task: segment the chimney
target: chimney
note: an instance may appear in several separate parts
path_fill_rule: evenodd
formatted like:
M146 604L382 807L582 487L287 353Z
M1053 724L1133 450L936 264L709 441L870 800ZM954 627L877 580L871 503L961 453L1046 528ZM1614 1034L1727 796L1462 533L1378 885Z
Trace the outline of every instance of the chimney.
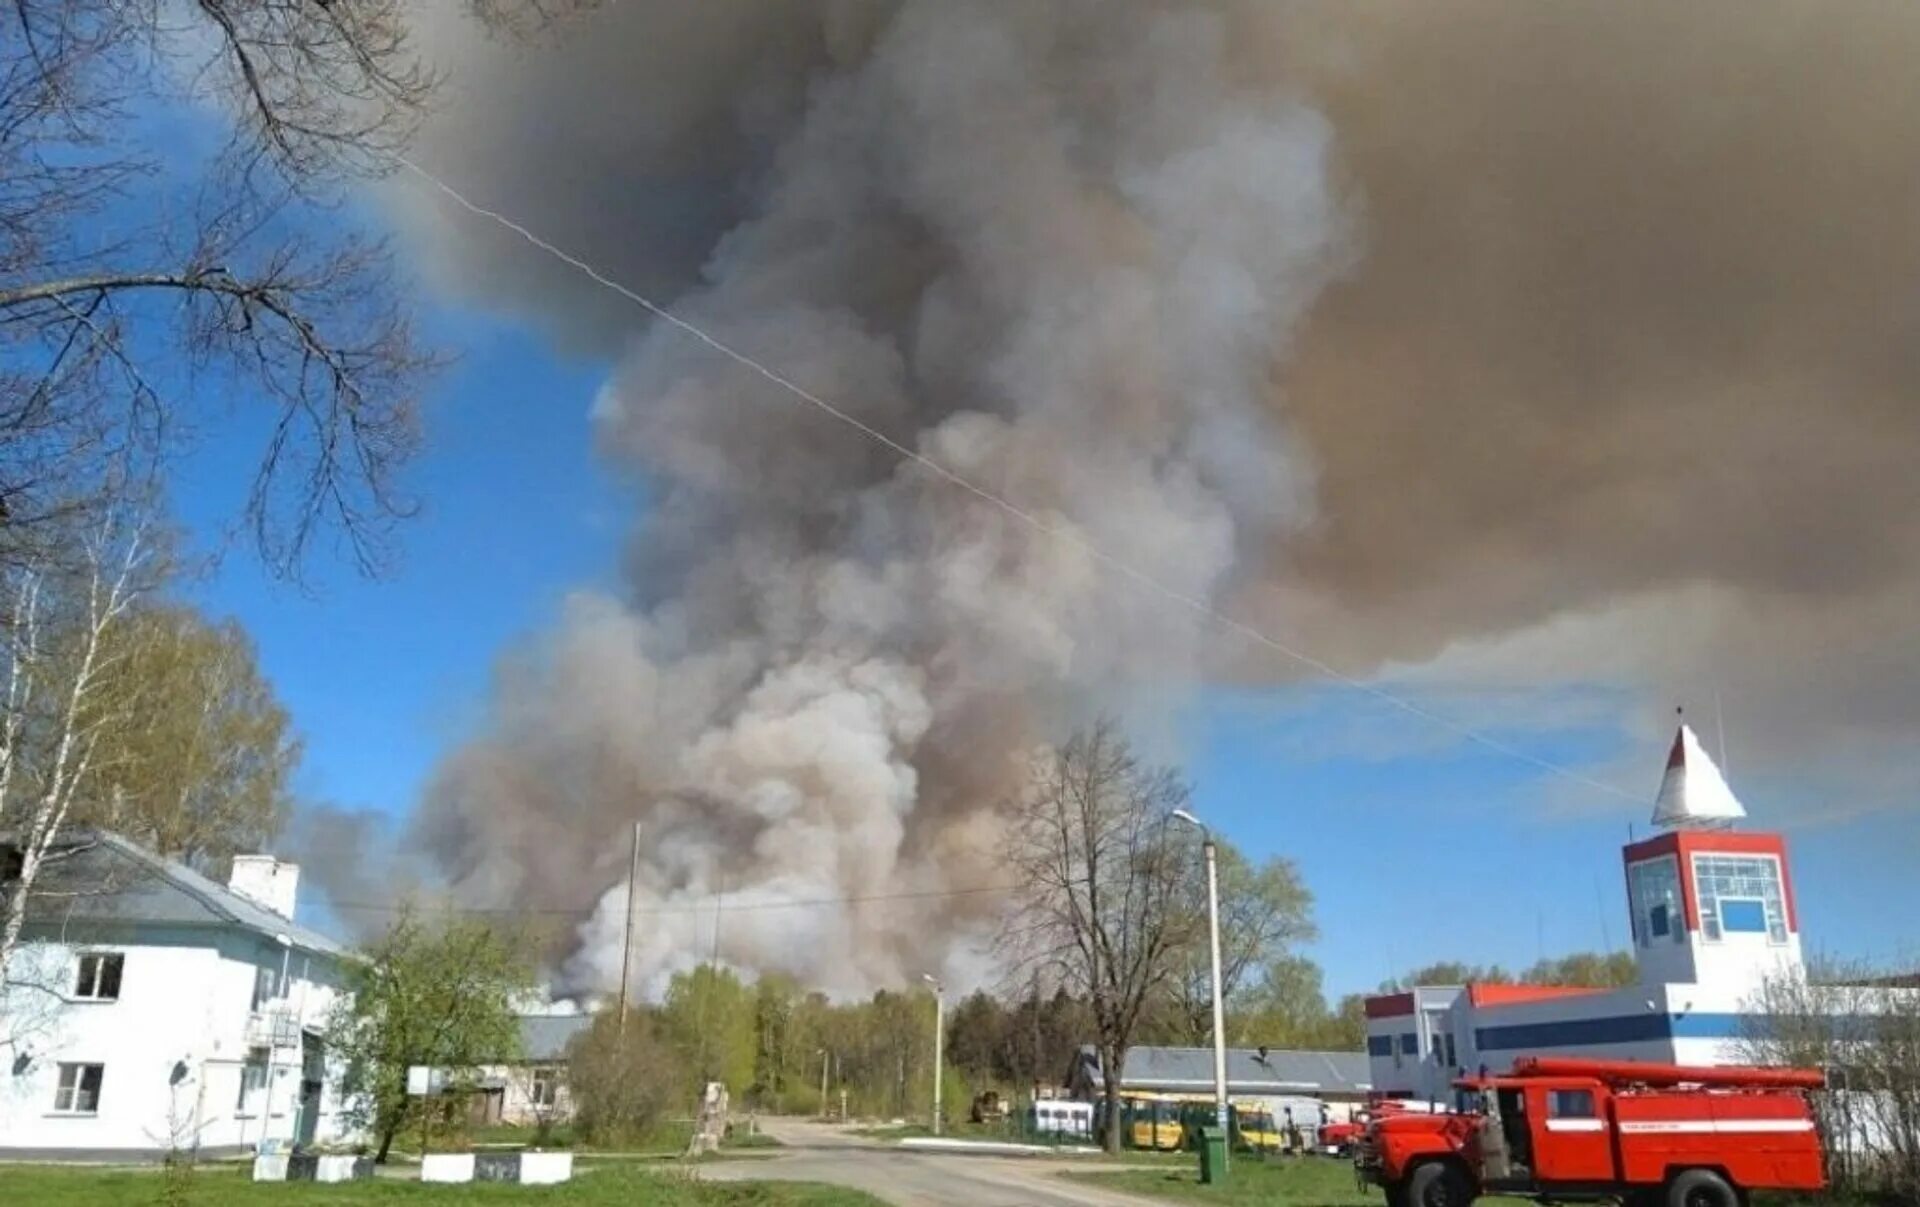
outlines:
M280 861L269 855L234 855L228 885L231 890L258 905L288 920L294 917L299 870L298 864Z

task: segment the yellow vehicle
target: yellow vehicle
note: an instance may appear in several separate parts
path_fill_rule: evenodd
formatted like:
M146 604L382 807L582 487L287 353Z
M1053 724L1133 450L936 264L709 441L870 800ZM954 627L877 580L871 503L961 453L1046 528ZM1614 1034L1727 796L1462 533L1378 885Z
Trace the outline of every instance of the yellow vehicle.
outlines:
M1257 1152L1279 1153L1290 1143L1269 1107L1259 1102L1237 1102L1231 1104L1232 1132L1234 1147Z
M1131 1148L1164 1151L1177 1151L1185 1146L1185 1130L1181 1117L1181 1103L1174 1096L1158 1094L1131 1094L1122 1096L1121 1101L1128 1142Z

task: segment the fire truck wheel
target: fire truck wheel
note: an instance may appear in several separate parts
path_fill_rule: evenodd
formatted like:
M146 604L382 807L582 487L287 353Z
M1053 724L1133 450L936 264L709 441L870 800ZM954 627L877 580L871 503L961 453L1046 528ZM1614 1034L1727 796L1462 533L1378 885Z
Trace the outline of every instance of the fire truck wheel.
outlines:
M1718 1174L1710 1170L1695 1169L1683 1171L1672 1179L1667 1188L1666 1207L1740 1207L1740 1199L1732 1187Z
M1415 1168L1406 1181L1406 1207L1467 1207L1472 1197L1466 1180L1457 1169L1450 1165L1438 1162L1429 1162Z

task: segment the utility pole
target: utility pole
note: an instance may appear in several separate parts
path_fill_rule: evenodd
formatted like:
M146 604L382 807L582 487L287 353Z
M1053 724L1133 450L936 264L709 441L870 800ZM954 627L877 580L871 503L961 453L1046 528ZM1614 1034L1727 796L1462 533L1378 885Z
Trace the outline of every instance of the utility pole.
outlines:
M1216 1122L1222 1136L1228 1137L1229 1113L1226 1070L1223 1001L1221 975L1221 952L1218 918L1218 898L1216 845L1207 826L1187 810L1174 810L1172 816L1201 830L1207 872L1209 929L1212 970L1212 1010Z
M623 1041L628 1011L628 1000L637 879L639 875L641 822L633 823L631 860L627 889L626 913L624 930L622 968L619 996L618 1035Z
M944 1023L944 991L942 983L930 974L923 974L922 978L933 988L936 1006L934 1042L933 1098L932 1132L936 1137L942 1133L942 1090Z

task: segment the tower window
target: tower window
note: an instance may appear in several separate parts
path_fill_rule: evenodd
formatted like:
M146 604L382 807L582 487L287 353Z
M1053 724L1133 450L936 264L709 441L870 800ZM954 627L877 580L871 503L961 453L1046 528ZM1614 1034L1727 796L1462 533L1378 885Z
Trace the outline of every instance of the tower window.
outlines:
M1771 943L1783 944L1788 940L1779 860L1775 856L1696 854L1693 863L1704 936L1710 941L1720 941L1726 934L1765 933Z
M1649 948L1660 942L1681 943L1685 940L1684 927L1679 924L1679 889L1677 861L1670 855L1629 865L1629 875L1636 940L1640 947Z

